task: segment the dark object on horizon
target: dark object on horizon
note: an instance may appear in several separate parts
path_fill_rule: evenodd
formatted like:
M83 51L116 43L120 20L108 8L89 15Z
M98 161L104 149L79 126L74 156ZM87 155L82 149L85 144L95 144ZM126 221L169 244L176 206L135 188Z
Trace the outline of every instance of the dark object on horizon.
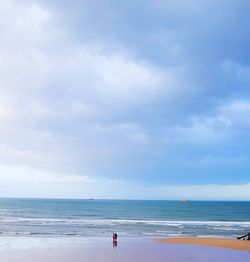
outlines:
M237 239L242 239L243 237L244 241L246 236L248 238L245 240L250 240L250 232L248 233L247 234L240 237L237 237Z

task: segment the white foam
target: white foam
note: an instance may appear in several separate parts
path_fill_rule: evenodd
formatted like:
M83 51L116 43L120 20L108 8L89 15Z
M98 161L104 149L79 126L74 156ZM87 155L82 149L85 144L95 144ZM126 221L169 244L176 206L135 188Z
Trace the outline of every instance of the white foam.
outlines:
M41 219L39 218L12 218L14 217L8 218L6 217L1 219L1 223L12 224L19 224L42 225L94 225L98 226L107 225L146 225L167 226L172 227L195 226L201 226L226 227L250 227L250 221L187 221L183 220L179 221L163 220L150 220L128 219L68 219L46 218Z

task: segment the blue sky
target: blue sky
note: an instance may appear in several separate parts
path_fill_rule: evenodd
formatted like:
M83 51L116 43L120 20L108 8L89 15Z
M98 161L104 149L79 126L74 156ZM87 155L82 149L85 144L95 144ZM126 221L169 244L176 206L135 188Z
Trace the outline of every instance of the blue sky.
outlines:
M196 1L191 0L117 1L113 0L95 1L3 0L0 4L0 148L0 174L1 196L56 197L82 198L91 196L101 198L176 199L186 197L193 199L250 199L250 88L250 18L248 13L250 2L246 0Z

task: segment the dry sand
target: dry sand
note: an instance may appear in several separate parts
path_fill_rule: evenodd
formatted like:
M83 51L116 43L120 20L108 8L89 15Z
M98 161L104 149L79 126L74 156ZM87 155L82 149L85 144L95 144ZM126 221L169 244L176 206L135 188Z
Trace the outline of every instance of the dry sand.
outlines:
M241 250L250 251L250 241L246 240L229 239L217 238L166 238L164 239L160 239L160 242L163 243L181 244L198 245L208 246L225 248L237 250Z

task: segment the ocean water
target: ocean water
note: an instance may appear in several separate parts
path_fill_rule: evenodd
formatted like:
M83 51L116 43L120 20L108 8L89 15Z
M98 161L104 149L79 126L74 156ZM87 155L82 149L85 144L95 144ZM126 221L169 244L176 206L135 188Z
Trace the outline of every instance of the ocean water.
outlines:
M55 236L106 237L110 237L113 232L117 232L119 236L134 237L167 237L190 236L213 236L234 237L250 231L250 202L228 202L194 201L183 202L177 201L151 201L109 200L63 200L41 199L0 199L0 236L37 236L44 237Z

